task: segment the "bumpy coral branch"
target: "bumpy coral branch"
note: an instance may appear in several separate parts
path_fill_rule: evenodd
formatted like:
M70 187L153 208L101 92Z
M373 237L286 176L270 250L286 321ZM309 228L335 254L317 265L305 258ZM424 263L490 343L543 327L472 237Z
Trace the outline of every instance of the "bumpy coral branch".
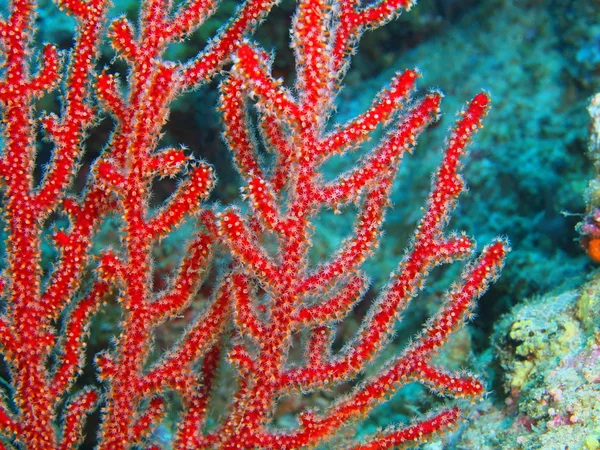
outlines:
M0 26L0 41L3 64L0 97L4 127L0 171L4 196L3 213L8 236L4 294L7 307L1 318L0 339L14 389L14 405L6 408L0 432L30 449L74 448L81 442L85 419L101 398L95 388L76 391L73 387L85 362L85 343L90 321L110 291L115 291L126 311L116 347L98 356L99 378L106 383L99 448L121 449L148 439L150 426L160 418L158 400L145 403L146 393L162 394L165 389L179 387L179 379L191 379L192 366L213 347L228 316L228 293L221 291L200 321L194 323L169 355L154 365L145 380L143 372L155 328L187 308L210 268L216 237L214 219L190 244L175 277L164 292L153 293L151 248L184 221L202 213L201 202L207 198L215 182L212 167L193 160L181 149L156 150L172 99L183 91L207 82L227 63L229 57L269 11L273 3L249 0L198 56L185 64L164 61L162 56L168 44L181 41L202 24L217 6L213 1L186 1L171 12L172 3L155 0L143 1L138 28L121 16L106 25L108 1L57 0L58 7L77 20L75 42L64 59L53 45L45 44L36 67L33 54L36 8L34 0L9 1L9 13ZM80 164L86 132L98 116L97 103L115 118L116 126L81 195L67 195ZM105 251L96 272L97 279L88 292L84 276L93 263L92 242L105 215L120 215L124 237L119 250ZM105 70L94 77L98 46L106 27L112 46L129 66L129 89L121 88L118 78ZM41 250L45 221L58 211L70 225L56 229L51 238L59 257L45 280ZM149 208L153 178L181 176L180 188L156 212ZM35 186L36 132L39 124L53 147L50 161L39 185ZM61 114L36 114L36 100L57 88L61 82ZM180 357L187 361L185 368L175 369L172 364ZM194 386L187 383L181 395L193 392Z
M406 255L371 308L357 334L338 354L331 354L331 334L326 325L344 317L361 296L365 282L359 276L349 279L347 274L358 273L379 244L386 211L390 204L391 187L403 153L413 148L421 131L438 116L441 94L434 92L406 107L406 101L419 74L410 70L396 76L388 87L374 99L368 111L329 132L324 131L324 122L332 110L333 96L346 69L346 61L364 29L379 26L394 16L398 8L411 6L405 3L381 2L362 9L351 1L332 9L333 4L317 1L300 2L293 26L292 39L298 70L297 97L271 77L267 55L252 43L239 47L231 74L221 86L221 109L226 122L224 137L234 155L234 161L246 185L243 190L251 206L248 212L232 209L220 217L221 233L244 275L237 275L235 302L235 324L243 341L236 354L246 353L262 371L242 374L246 381L235 396L227 419L205 442L219 441L222 448L247 447L302 448L330 439L344 423L365 417L375 406L408 381L421 381L433 390L450 397L479 396L484 388L477 379L449 374L430 365L431 358L454 330L463 326L475 299L479 297L499 271L509 246L502 239L490 245L463 275L465 282L450 293L446 305L404 353L389 362L382 371L322 414L301 413L298 430L287 433L266 431L277 400L292 390L307 392L350 381L380 354L381 350L391 342L395 321L421 289L430 270L435 266L470 257L474 243L464 235L446 234L445 226L464 184L459 174L460 160L472 135L490 106L487 94L478 94L467 106L450 137L422 219ZM323 208L340 208L353 201L359 209L353 230L330 260L315 266L309 261L311 219ZM458 410L449 410L409 428L390 430L372 440L373 446L422 440L458 421ZM351 149L366 141L379 126L384 128L384 136L356 166L332 181L323 182L320 169L329 155ZM258 145L250 125L250 99L254 100L258 119L263 128L263 142L276 155L273 179L266 176L258 157ZM305 363L290 365L287 361L293 330L308 330ZM278 239L267 246L265 236L274 232ZM251 286L254 281L265 293L264 298ZM249 227L255 219L261 229ZM288 174L284 182L277 171ZM331 50L340 57L330 58Z
M93 226L103 210L101 201L90 200L91 207L72 218L72 224L81 228L81 235L57 234L56 239L66 245L61 250L60 275L55 271L50 278L51 285L44 287L41 262L42 224L59 206L74 175L83 149L82 136L94 116L89 104L89 81L97 51L106 3L100 0L87 2L74 1L58 3L77 19L79 28L63 79L65 86L65 107L60 116L47 116L42 120L55 147L48 168L38 188L34 188L34 163L37 151L35 141L37 121L34 100L55 88L59 80L59 65L55 48L47 44L42 54L42 62L36 75L30 75L32 34L35 18L35 6L33 1L12 1L4 32L0 37L0 44L5 58L0 100L5 125L3 132L2 174L4 190L4 218L8 235L6 268L9 282L5 291L7 308L3 315L10 328L10 338L4 340L6 350L5 355L14 389L15 413L13 423L5 423L3 429L16 435L14 439L33 449L58 448L58 437L54 427L56 410L61 398L74 379L81 355L83 331L91 313L98 305L101 296L93 294L73 312L66 328L73 333L73 340L66 339L61 347L64 358L52 366L50 358L57 341L53 322L73 297L75 287L81 278L90 256L86 252ZM94 405L96 396L89 391L74 398L64 411L64 429L60 445L74 445L79 440L87 411ZM66 254L73 245L74 255Z

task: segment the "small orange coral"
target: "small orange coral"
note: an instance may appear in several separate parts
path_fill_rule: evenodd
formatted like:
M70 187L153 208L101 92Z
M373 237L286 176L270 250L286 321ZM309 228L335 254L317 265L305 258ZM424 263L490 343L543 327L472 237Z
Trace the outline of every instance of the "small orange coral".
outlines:
M590 258L596 262L600 262L600 238L595 238L590 240L587 246L587 253Z

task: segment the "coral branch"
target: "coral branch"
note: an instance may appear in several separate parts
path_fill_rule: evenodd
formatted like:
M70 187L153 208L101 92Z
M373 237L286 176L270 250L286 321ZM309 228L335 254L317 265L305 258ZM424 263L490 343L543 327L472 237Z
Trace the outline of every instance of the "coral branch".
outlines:
M84 425L86 416L92 411L99 398L98 393L92 389L87 389L80 392L67 404L66 408L65 419L63 425L61 443L58 450L67 450L75 448L82 442Z

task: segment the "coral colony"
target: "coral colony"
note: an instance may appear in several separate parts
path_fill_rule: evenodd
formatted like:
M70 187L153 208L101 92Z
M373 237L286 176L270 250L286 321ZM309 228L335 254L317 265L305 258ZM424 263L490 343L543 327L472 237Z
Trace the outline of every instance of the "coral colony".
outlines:
M160 449L154 429L171 414L172 434L169 449L300 449L332 440L345 425L357 423L404 385L417 381L450 400L445 406L404 425L392 426L349 444L346 440L342 448L385 449L425 441L461 421L460 398L475 399L486 391L480 379L467 373L452 373L431 362L444 343L471 318L475 302L498 275L509 246L498 238L475 257L473 239L446 231L449 216L464 185L459 173L465 149L489 108L489 96L480 92L465 106L450 134L421 219L403 257L384 288L373 299L356 335L333 351L334 328L364 296L369 283L364 268L379 244L393 184L403 154L413 151L418 135L438 117L441 98L439 91L411 99L419 73L410 69L395 75L366 111L344 124L329 125L335 99L363 32L385 25L413 3L409 0L382 0L365 5L355 0L298 0L290 34L296 61L296 84L292 90L271 75L270 56L250 37L275 4L269 0L247 0L195 58L183 63L164 59L167 45L183 41L215 11L216 1L142 0L137 25L123 16L108 20L108 0L56 0L61 11L77 20L73 45L64 55L51 44L36 46L36 1L12 0L0 20L2 137L0 168L6 248L1 281L3 308L0 318L0 342L7 381L0 405L1 448L74 449L82 445L85 433L97 434L97 448L115 450L133 448ZM244 186L238 206L214 204L206 200L220 174L182 148L157 148L173 101L180 95L216 79L220 81L220 109L224 137ZM434 266L469 259L461 278L409 345L382 365L378 372L356 381L391 342L397 322ZM315 217L325 209L342 209L353 203L357 211L352 230L334 254L321 261L308 261ZM193 219L197 229L164 290L154 290L152 248L183 223ZM276 405L289 394L325 391L354 380L353 387L323 408L301 410L293 427L278 428L273 424ZM98 119L110 115L116 124L100 156L93 162L81 195L69 190L82 163L87 135ZM101 308L123 310L113 346L95 355L85 355L91 322ZM156 329L186 312L195 298L199 311L173 346L150 360ZM333 156L355 151L378 128L384 133L351 169L327 181L322 175L323 164ZM126 80L96 67L101 40L107 40L128 68ZM119 243L94 253L91 246L102 224L110 216L119 218ZM153 179L178 176L180 185L162 205L150 208ZM55 226L50 239L57 255L50 268L42 265L43 232L56 215L66 218L67 226ZM39 184L33 180L39 138L51 142L52 154ZM36 101L51 91L59 91L62 107L58 114L39 112ZM211 282L212 295L198 294L217 258L226 259ZM290 362L292 338L303 332L304 358ZM215 397L224 395L218 375L228 370L234 375L217 412ZM80 372L94 363L98 384L84 386ZM258 157L262 145L273 158Z

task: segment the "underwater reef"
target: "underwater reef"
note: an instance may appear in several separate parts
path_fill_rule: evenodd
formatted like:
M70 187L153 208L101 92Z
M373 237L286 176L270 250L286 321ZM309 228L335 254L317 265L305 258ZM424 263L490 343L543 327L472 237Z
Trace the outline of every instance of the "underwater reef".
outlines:
M341 122L364 111L380 88L400 69L420 68L423 86L435 87L445 94L442 119L418 140L423 149L441 148L464 101L483 88L492 98L492 107L470 150L462 171L469 190L462 195L448 228L462 230L486 243L499 234L509 239L512 248L501 275L478 304L477 317L455 335L436 358L440 365L461 372L466 366L481 374L489 390L483 399L467 408L466 421L421 447L430 450L453 449L600 450L600 2L578 0L421 0L412 10L384 28L365 35L334 106ZM416 206L426 202L432 176L443 155L437 151L420 151L417 157L406 156L390 195L392 207L383 226L386 241L374 256L367 273L371 282L364 299L346 320L336 325L338 347L357 332L376 291L386 284L423 213ZM161 143L167 147L182 144L212 165L219 176L219 189L210 199L227 204L236 200L242 183L221 136L222 124L214 105L219 101L216 81L188 94L185 101L175 101ZM410 384L369 415L366 421L347 430L347 435L367 436L394 422L407 423L436 409L442 402L420 385ZM383 359L400 352L442 302L448 285L459 276L460 267L435 269L432 280L406 312ZM293 4L283 1L256 33L256 40L278 55L270 69L288 85L295 81L294 57L288 43ZM165 289L184 255L184 242L194 233L193 224L187 222L152 249L154 289ZM321 214L315 226L310 258L316 262L331 255L351 229L356 210ZM278 405L273 422L283 429L294 427L298 410L328 406L336 395L348 393L348 385L313 395L292 394ZM38 42L57 42L62 49L71 47L73 21L57 11L52 1L41 1ZM171 60L190 58L234 11L235 2L224 2L212 19L186 41L167 49ZM91 323L90 355L111 346L122 313L121 309L102 311ZM75 190L83 190L87 173L115 124L107 118L91 129L81 169L74 182ZM160 349L171 347L193 319L186 311L173 325L161 327L155 339L152 358L158 358ZM105 221L93 244L95 255L121 238L117 219ZM59 217L43 234L42 261L49 268L58 255L50 243L52 234L65 225ZM354 160L333 157L326 165L325 179L350 168L371 149L367 144ZM170 416L152 432L166 449L173 439L177 417ZM158 205L177 188L174 179L156 181L152 201ZM138 1L118 1L117 11L136 17ZM39 107L53 112L61 109L56 96L42 97ZM38 179L50 156L44 141L36 167ZM113 63L114 54L103 41L100 66ZM206 276L212 284L230 260L225 259ZM94 384L95 368L85 367L82 379ZM216 396L216 407L225 407L226 385ZM375 374L377 368L367 368L357 382ZM81 448L92 448L95 440L89 436Z

